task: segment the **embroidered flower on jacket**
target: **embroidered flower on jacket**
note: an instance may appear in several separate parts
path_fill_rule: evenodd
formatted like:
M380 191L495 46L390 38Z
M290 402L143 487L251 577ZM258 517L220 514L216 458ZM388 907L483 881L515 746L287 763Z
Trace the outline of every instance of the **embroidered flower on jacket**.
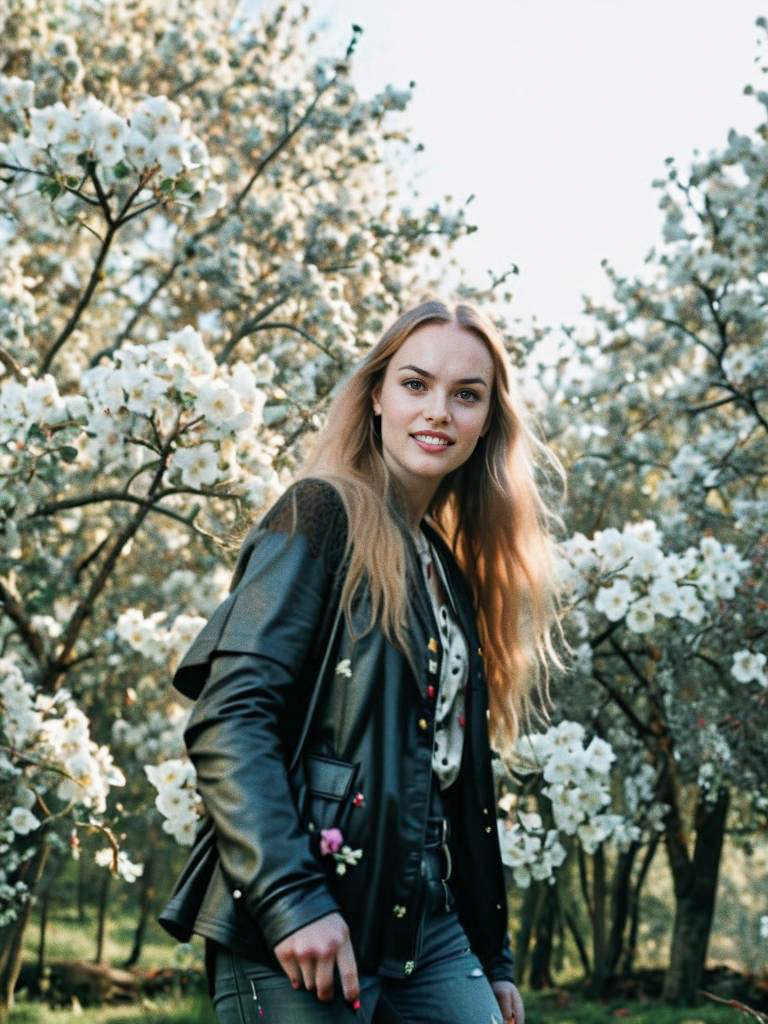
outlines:
M362 856L362 849L352 850L350 846L344 843L344 838L340 829L335 827L321 830L320 851L322 855L332 855L336 863L336 874L345 875L348 865L354 867Z
M339 851L343 842L343 835L340 829L336 828L321 829L320 851L322 855L332 854Z
M350 679L352 674L351 669L351 658L346 658L338 661L334 674L345 676Z

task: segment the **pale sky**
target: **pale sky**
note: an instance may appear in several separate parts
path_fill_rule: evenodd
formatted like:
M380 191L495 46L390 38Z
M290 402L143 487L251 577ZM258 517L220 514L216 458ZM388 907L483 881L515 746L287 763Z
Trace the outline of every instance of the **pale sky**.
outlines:
M536 316L542 324L577 323L583 292L599 298L609 295L599 260L606 256L622 273L640 270L648 249L659 240L661 217L651 180L664 174L664 158L674 154L684 165L698 146L702 155L724 143L729 126L745 132L759 124L761 107L741 89L756 76L754 61L766 48L757 46L756 16L768 13L767 0L495 0L309 0L312 24L318 29L318 55L343 54L355 21L363 27L353 62L353 81L364 99L389 84L402 89L415 79L414 98L397 123L413 126L412 138L426 147L403 172L421 194L412 204L422 208L450 193L459 201L474 193L467 217L479 230L456 246L456 253L472 283L485 285L488 267L500 273L513 261L520 267L508 318Z

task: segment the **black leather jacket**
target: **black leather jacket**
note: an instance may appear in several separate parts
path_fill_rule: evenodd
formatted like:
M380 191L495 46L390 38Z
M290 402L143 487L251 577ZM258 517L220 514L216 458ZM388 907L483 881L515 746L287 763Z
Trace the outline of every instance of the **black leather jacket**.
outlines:
M408 533L409 649L404 656L378 628L352 642L343 615L336 617L346 565L340 563L347 532L344 506L333 484L314 478L294 482L246 537L238 557L229 591L176 669L173 686L196 701L184 735L206 811L188 860L158 921L176 938L187 942L194 931L247 956L280 967L271 949L286 936L329 912L339 911L348 924L359 972L407 976L413 968L423 892L420 868L432 768L434 701L426 689L438 686L441 653L438 628L412 540ZM515 980L507 933L507 902L496 820L487 717L487 689L470 588L446 544L425 520L422 525L441 558L470 650L462 768L450 792L452 889L463 927L489 978ZM346 845L363 853L340 873L334 857L320 852L320 829L341 828ZM369 587L355 603L354 625L360 633L370 615ZM292 768L292 758L313 700L314 705L301 756ZM294 496L297 529L290 533Z

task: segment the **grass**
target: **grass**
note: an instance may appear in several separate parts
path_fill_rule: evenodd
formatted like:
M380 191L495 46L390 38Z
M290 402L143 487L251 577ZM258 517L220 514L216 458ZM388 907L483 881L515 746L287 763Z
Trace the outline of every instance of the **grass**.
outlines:
M585 1000L562 990L532 992L522 990L526 1012L526 1024L608 1024L625 1020L633 1024L735 1024L741 1016L734 1010L707 1002L695 1008L677 1008L665 1006L652 1001L631 1003L614 1000L603 1003ZM75 1011L49 1008L35 1004L19 1004L10 1016L9 1024L144 1024L217 1024L207 996L201 995L180 1000L159 1000L131 1006L94 1007Z
M181 1000L145 1001L141 1004L94 1007L78 1009L54 1009L38 1004L19 1004L11 1013L8 1024L142 1024L146 1021L161 1024L216 1024L215 1016L207 995Z

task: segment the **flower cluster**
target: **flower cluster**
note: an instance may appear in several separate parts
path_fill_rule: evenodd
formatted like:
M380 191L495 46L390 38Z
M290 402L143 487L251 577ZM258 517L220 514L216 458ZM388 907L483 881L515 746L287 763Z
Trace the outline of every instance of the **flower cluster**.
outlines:
M592 541L579 532L563 544L561 549L560 572L569 590L576 595L585 595L598 579L611 576L610 583L597 587L593 608L611 622L623 620L630 631L640 635L657 629L659 619L680 618L697 626L704 620L709 606L719 600L732 598L740 578L749 563L740 557L733 544L722 544L713 537L703 537L697 547L689 546L683 554L663 553L661 532L653 521L647 520L636 524L628 524L621 530L610 528L596 532ZM576 621L584 635L588 629L586 618L582 612Z
M202 617L182 614L176 617L172 627L167 629L162 625L167 616L166 612L157 612L147 616L138 608L127 608L119 615L116 626L116 634L134 650L149 660L157 664L163 664L170 654L180 656L187 650L204 625L206 620Z
M348 866L356 866L362 856L362 849L353 850L349 845L344 843L344 837L340 829L334 827L320 830L320 853L324 856L332 856L336 863L336 873L342 875L346 873Z
M4 459L8 485L0 505L0 520L9 526L0 532L0 545L10 554L18 553L18 532L12 524L27 512L31 512L48 491L59 494L85 473L97 472L103 477L122 478L128 471L140 477L142 463L150 458L160 439L170 449L169 476L183 488L197 489L223 483L235 483L244 501L260 505L283 490L271 462L282 437L267 430L259 431L267 395L261 386L272 378L276 365L266 356L249 366L239 361L230 367L217 367L199 332L187 327L161 341L143 345L128 344L114 356L80 375L80 393L62 396L52 375L21 380L9 376L0 381L0 440L9 454ZM49 439L53 430L57 433L55 471L50 480L37 475L35 487L21 486L29 471L53 446ZM193 637L197 623L180 618L163 644L184 647L187 636ZM147 631L154 632L157 620L146 624ZM75 511L71 531L80 517ZM181 503L169 496L167 504ZM130 633L128 623L120 626Z
M541 773L544 783L540 794L547 799L554 828L545 829L541 813L517 809L516 822L499 818L498 825L503 861L511 869L517 886L527 887L533 879L554 882L556 869L565 859L567 851L561 840L561 834L575 837L587 853L592 854L606 840L623 850L642 835L640 800L652 797L646 776L641 776L641 787L633 781L625 802L630 816L603 811L611 801L609 772L616 756L610 744L595 735L584 747L585 728L576 721L564 721L542 733L522 736L518 741L515 771L521 774ZM644 825L660 829L663 806L659 805L655 814L645 818ZM517 801L515 794L509 793L500 799L500 806L508 815Z
M111 733L112 743L130 749L140 763L156 763L163 759L168 759L180 756L183 752L183 731L188 718L188 711L179 704L174 702L161 709L152 708L148 710L142 709L141 718L136 722L123 717L116 718L112 725Z
M31 848L23 841L55 813L60 816L70 809L86 810L94 824L105 811L110 787L125 785L125 776L115 764L110 749L91 740L89 720L65 688L50 696L37 691L24 677L19 665L11 657L0 658L0 744L5 752L0 753L0 780L11 794L10 805L0 826L0 921L7 923L16 916L19 901L26 893L25 885L11 883L13 874Z
M208 217L224 203L224 195L220 187L209 185L203 190L200 186L207 183L209 162L206 146L183 119L179 106L163 95L147 97L125 118L89 93L68 105L59 101L44 107L33 107L35 85L33 81L0 75L0 110L15 121L19 129L6 143L0 144L0 161L13 173L17 189L37 184L37 175L49 176L49 183L42 186L64 211L83 202L79 190L87 179L89 167L100 174L106 185L124 183L126 178L145 185L157 170L164 176L161 187L168 196L177 188L181 194L196 193L198 216ZM151 198L152 193L147 189L138 193L137 202ZM191 182L198 177L197 190Z
M766 654L761 652L754 652L745 649L734 652L731 674L738 682L743 683L754 681L764 687L768 687L768 672L766 668Z
M189 846L193 843L196 829L202 810L202 803L195 788L195 771L190 761L185 759L169 759L155 766L147 765L143 768L149 780L157 791L155 806L164 818L162 826L164 831L172 836L180 844Z
M105 847L95 853L94 860L99 866L108 867L119 877L128 883L132 883L143 874L144 868L142 864L133 863L122 849L117 851L110 847Z

